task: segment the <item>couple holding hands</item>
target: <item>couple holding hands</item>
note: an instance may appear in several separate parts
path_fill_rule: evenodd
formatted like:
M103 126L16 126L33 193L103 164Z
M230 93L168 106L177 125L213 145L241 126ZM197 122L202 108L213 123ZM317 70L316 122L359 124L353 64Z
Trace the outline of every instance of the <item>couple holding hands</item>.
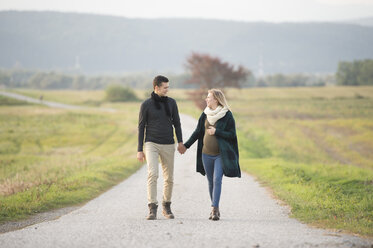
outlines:
M158 206L157 195L158 161L160 157L163 173L164 185L163 200L162 204L163 208L163 214L166 218L173 219L174 216L171 210L171 201L173 185L175 144L174 139L174 128L178 142L178 150L182 155L198 139L196 167L196 171L207 177L212 209L209 219L216 221L220 219L219 204L221 192L222 179L223 175L230 177L241 177L237 139L234 119L223 93L217 89L210 89L206 98L206 102L207 106L200 116L196 129L188 140L183 144L180 120L177 105L175 100L167 96L169 88L169 80L163 76L156 76L153 81L153 91L150 98L144 101L141 106L139 115L138 132L138 146L137 159L142 162L146 159L148 172L147 185L148 204L149 210L148 220L153 220L157 218L157 210Z

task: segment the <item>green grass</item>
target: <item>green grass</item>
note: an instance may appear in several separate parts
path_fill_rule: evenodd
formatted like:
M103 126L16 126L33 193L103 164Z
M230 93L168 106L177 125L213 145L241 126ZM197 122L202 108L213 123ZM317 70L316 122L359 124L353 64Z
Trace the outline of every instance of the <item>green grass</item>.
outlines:
M4 96L0 95L0 106L7 106L24 105L28 105L29 103L11 98Z
M245 89L239 94L234 90L229 91L228 95L237 123L242 168L255 176L262 182L270 186L276 196L283 200L291 207L293 216L304 222L323 227L341 229L345 231L369 236L373 236L373 87L340 87L336 88L300 88L278 89Z
M135 172L140 166L135 157L137 142L137 138L133 135L137 130L137 120L139 103L116 104L118 111L114 113L105 113L101 111L70 111L33 105L0 106L0 222L25 218L31 214L80 203L90 200ZM65 97L69 97L68 92Z
M271 188L275 196L282 200L291 207L291 215L306 223L322 227L339 229L349 232L373 237L373 87L323 87L321 88L276 88L232 89L228 90L226 95L236 121L240 155L240 162L242 169L253 175L261 182ZM189 112L197 119L202 111L195 108L192 103L182 102L179 106L182 112Z
M373 216L373 172L369 171L353 166L344 166L337 164L306 164L289 162L279 159L270 158L264 159L252 159L242 158L240 161L243 169L256 176L266 185L273 189L276 196L288 204L291 208L292 216L306 223L310 223L317 226L343 230L368 236L372 235L373 224L372 220Z

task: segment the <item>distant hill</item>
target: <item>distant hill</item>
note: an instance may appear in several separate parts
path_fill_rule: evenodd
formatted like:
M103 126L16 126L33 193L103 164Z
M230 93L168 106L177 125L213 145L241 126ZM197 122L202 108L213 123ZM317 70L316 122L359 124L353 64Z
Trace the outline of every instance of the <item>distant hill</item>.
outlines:
M345 21L343 22L346 23L355 24L365 26L373 26L373 17L369 17L367 18L363 18L351 20Z
M254 23L212 20L190 19L131 19L119 17L70 13L48 12L30 12L2 11L0 15L0 67L6 68L17 67L42 69L71 70L78 67L80 72L88 73L150 71L171 71L178 72L183 71L183 64L187 55L192 51L208 53L235 64L243 64L255 73L261 69L266 73L290 73L307 72L318 73L335 72L339 60L350 61L356 59L373 58L373 27L340 23Z

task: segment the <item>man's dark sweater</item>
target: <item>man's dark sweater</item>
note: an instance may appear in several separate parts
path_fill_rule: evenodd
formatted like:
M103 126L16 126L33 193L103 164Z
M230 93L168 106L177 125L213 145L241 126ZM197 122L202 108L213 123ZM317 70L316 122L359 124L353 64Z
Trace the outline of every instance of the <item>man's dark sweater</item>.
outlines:
M165 108L165 103L159 101L160 109L157 108L154 100L150 98L144 101L141 106L139 115L138 134L138 151L143 151L144 136L144 132L146 129L145 142L153 142L159 144L174 144L173 125L175 128L176 136L179 143L182 142L182 134L180 120L177 105L175 100L169 97L167 103L169 107L171 116L167 116Z

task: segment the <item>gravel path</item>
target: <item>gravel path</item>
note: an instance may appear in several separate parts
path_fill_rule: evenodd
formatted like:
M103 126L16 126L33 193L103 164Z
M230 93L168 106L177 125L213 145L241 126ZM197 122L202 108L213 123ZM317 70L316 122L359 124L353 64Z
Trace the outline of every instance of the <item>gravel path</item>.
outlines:
M244 173L241 179L224 177L221 201L221 220L216 222L208 220L210 208L206 178L195 172L195 163L196 143L183 155L176 154L174 191L172 208L176 218L172 220L166 220L158 209L159 220L151 221L144 220L147 214L146 189L146 167L144 166L136 173L115 187L80 208L65 215L56 220L45 222L30 226L20 230L0 234L0 248L27 247L174 247L328 247L373 247L372 241L321 229L312 228L288 217L288 209L280 205L270 197L269 193L250 176ZM196 120L182 114L182 123L184 138L189 137L196 124ZM160 175L158 187L162 193L162 176ZM157 199L161 200L160 192Z

